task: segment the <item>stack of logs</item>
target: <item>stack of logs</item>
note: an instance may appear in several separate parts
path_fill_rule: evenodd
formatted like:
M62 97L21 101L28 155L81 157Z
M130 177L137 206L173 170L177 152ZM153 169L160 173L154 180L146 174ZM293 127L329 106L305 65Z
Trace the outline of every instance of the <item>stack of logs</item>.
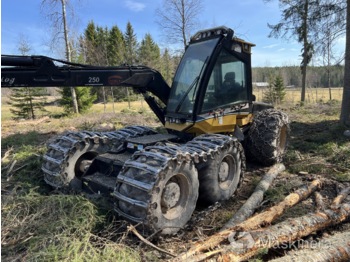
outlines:
M262 212L253 216L254 211L262 202L264 193L269 187L277 175L284 170L284 164L276 164L264 175L251 196L239 210L234 215L230 221L225 224L221 231L203 240L198 241L191 245L190 249L180 255L166 254L173 256L172 261L179 261L194 262L207 260L211 258L221 261L244 261L262 252L266 252L271 248L282 247L291 250L279 258L272 261L350 261L350 232L337 233L332 236L317 242L308 243L296 243L296 241L305 241L302 239L313 233L324 230L328 227L336 225L350 219L350 203L344 201L350 193L350 187L344 188L328 207L326 206L321 195L317 192L322 186L322 182L317 179L288 195L284 200ZM285 210L294 206L304 200L308 198L311 194L315 194L316 211L300 217L287 219L282 222L271 225L278 218L283 214ZM309 248L297 250L287 247L292 247L300 245L304 248L306 245L314 244Z

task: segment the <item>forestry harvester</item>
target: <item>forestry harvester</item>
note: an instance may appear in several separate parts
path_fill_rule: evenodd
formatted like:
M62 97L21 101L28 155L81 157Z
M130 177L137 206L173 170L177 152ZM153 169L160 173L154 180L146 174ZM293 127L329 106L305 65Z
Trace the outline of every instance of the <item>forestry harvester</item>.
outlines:
M191 39L177 69L171 88L167 84L159 72L148 67L140 66L101 67L71 63L42 56L10 56L2 55L2 87L127 86L141 94L167 131L167 134L158 133L148 127L140 126L129 126L113 132L69 132L58 137L49 144L43 159L42 171L46 182L57 189L67 187L93 194L100 194L107 197L113 205L113 209L121 216L131 221L142 224L151 232L158 231L164 234L173 234L188 222L196 206L197 200L209 204L228 199L234 194L242 180L245 167L246 155L266 165L270 165L280 161L285 153L289 128L287 115L277 110L273 109L271 105L255 101L255 97L252 93L251 64L251 49L254 45L234 36L233 30L225 27L219 27L197 32Z

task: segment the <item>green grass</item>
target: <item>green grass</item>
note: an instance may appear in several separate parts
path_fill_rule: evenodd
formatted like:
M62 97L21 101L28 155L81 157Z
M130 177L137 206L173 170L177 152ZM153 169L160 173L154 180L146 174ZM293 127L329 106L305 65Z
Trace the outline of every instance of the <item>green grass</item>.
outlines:
M314 174L328 175L336 179L340 176L345 176L350 173L350 140L342 134L347 128L339 123L340 106L340 102L334 101L325 103L320 103L316 105L309 105L302 107L297 107L286 109L291 119L291 135L289 147L285 158L285 162L289 172L296 173L302 171Z

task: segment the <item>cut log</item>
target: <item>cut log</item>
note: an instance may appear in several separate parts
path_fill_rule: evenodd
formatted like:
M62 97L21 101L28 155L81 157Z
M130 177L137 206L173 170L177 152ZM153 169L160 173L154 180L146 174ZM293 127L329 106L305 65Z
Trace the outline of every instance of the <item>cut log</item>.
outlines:
M288 219L275 225L271 226L264 230L255 230L248 233L249 237L245 236L242 240L238 239L238 240L230 243L231 246L235 247L234 251L229 251L223 255L223 258L232 261L244 261L257 254L262 250L274 247L282 247L288 243L292 243L295 241L312 233L340 223L350 218L350 204L346 203L339 206L337 210L328 209L320 212L313 213L297 218ZM236 247L242 247L239 249Z
M336 209L350 193L350 187L347 187L343 189L333 201L331 205L332 210L333 209Z
M307 198L314 192L321 187L321 180L313 180L309 186L304 186L297 190L293 193L289 194L285 199L276 205L270 208L266 211L256 215L241 223L234 227L225 230L215 234L209 237L203 242L199 241L194 244L191 249L177 257L175 261L180 261L185 260L194 255L202 252L208 250L214 249L218 246L222 244L227 244L228 238L232 232L246 231L253 230L258 228L262 225L267 225L271 224L274 220L281 216L286 209L294 206L301 201Z
M322 184L320 180L313 180L310 185L306 185L300 188L294 192L288 195L284 200L280 202L276 205L271 207L265 211L250 218L243 222L238 225L236 229L240 231L246 231L256 229L261 226L268 225L278 218L283 214L285 210L294 206L300 202L306 199L314 192L320 188Z
M271 184L278 174L285 170L285 166L282 164L276 164L265 174L256 187L253 193L244 204L233 216L223 227L222 230L226 229L231 228L241 222L252 216L257 207L260 205L263 200L264 193L267 191Z
M344 232L342 233L338 233L332 236L322 240L318 242L314 241L310 242L302 242L301 244L303 249L290 251L285 256L275 259L269 261L271 262L282 262L299 261L320 262L324 262L335 261L339 262L343 261L345 262L350 261L350 232Z

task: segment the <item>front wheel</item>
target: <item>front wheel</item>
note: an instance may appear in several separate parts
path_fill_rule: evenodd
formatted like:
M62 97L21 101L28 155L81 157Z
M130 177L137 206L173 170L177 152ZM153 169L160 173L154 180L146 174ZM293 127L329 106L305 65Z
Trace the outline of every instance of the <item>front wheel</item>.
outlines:
M205 204L212 204L218 201L228 200L236 191L242 178L245 167L245 159L243 147L236 139L232 142L220 149L213 159L208 160L208 165L199 171L200 189L200 201Z
M165 177L159 181L158 187L155 191L155 193L151 198L151 202L153 205L154 209L151 214L153 227L159 230L162 229L162 234L171 234L176 232L181 228L183 228L190 219L195 209L198 196L199 185L197 171L192 163L182 163L182 165L178 165L173 169L166 172Z
M135 222L142 222L146 231L153 232L158 232L161 234L172 234L183 228L190 219L195 209L198 196L199 184L197 171L192 161L181 161L175 160L173 156L166 153L172 149L164 147L163 149L154 149L154 151L143 151L135 153L131 159L127 161L117 179L117 184L112 195L116 200L115 210L121 215Z
M289 120L287 114L275 109L268 109L260 112L255 116L252 124L249 130L246 142L246 154L254 160L266 166L269 166L282 161L284 155L286 151L289 132Z

